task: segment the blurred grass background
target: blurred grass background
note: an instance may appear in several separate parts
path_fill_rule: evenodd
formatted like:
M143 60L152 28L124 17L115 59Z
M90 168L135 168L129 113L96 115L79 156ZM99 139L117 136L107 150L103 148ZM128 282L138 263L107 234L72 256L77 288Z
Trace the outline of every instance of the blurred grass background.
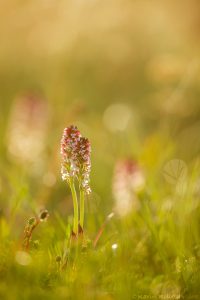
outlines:
M78 0L68 1L40 0L24 1L2 1L0 11L0 106L0 207L2 216L7 220L2 228L3 235L18 240L27 219L41 207L47 207L52 217L52 223L56 223L54 213L58 212L66 222L72 210L72 206L69 192L60 177L60 140L63 128L73 123L77 125L83 134L90 139L92 146L92 167L91 182L93 193L88 201L87 222L87 229L93 237L107 215L113 210L112 181L114 166L119 159L132 157L138 161L145 171L147 189L159 210L161 203L172 193L173 188L163 177L163 167L167 161L177 158L185 162L196 192L195 197L199 197L199 179L198 166L200 146L200 44L199 40L200 28L200 4L198 0L167 1L99 0ZM199 225L198 203L191 206L192 214L189 218L195 214L195 220ZM132 226L131 220L128 219L115 226ZM195 222L194 227L197 232L198 226ZM114 225L110 233L116 230ZM181 211L180 218L185 215ZM181 207L179 202L177 210Z

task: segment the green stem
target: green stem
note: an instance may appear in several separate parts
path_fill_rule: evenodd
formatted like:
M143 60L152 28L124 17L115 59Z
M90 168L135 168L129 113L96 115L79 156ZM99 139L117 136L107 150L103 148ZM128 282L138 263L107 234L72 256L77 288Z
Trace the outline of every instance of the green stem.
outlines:
M78 234L78 217L79 219L78 210L78 204L76 191L75 186L73 179L70 182L70 187L72 195L74 210L73 228L73 232L76 234Z
M84 220L84 196L85 196L84 192L82 188L80 188L80 225L83 230Z

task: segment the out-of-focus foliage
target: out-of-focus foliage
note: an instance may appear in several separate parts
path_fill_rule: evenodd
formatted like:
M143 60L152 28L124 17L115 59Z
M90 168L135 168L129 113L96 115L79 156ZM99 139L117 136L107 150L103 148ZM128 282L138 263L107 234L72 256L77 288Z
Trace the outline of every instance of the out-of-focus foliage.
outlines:
M200 185L199 155L200 151L200 40L200 2L196 0L171 1L143 0L35 0L25 1L2 1L0 8L0 195L0 299L90 299L140 299L146 295L147 299L158 299L163 296L172 299L198 297L200 281L199 277L200 217L199 207ZM71 124L76 124L84 135L88 137L92 146L92 168L91 179L92 193L86 201L86 235L92 242L108 215L118 207L123 208L124 203L133 200L133 210L126 214L121 212L108 221L94 251L89 241L84 253L69 252L68 240L73 209L70 192L60 175L60 140L63 128ZM45 207L51 214L47 222L40 224L33 234L30 252L24 252L21 248L24 228L27 221ZM118 184L116 189L114 172L118 163L124 161L134 161L142 172ZM143 184L142 191L135 190L139 180ZM64 268L66 256L70 261ZM122 199L119 205L119 193Z

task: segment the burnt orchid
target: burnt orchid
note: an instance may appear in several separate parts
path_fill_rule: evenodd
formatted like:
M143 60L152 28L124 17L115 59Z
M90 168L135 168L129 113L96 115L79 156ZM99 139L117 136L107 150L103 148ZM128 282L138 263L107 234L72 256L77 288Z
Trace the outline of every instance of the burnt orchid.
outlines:
M90 156L91 152L91 148L89 140L81 135L81 134L77 127L72 125L64 129L61 141L61 150L62 162L61 169L62 179L67 182L71 190L73 200L74 210L73 233L77 236L79 229L80 225L80 231L84 230L83 229L84 223L84 209L85 195L90 193L91 189L89 184L90 178L91 163ZM75 185L76 180L78 183L80 202L80 219L79 216L79 212L77 195Z

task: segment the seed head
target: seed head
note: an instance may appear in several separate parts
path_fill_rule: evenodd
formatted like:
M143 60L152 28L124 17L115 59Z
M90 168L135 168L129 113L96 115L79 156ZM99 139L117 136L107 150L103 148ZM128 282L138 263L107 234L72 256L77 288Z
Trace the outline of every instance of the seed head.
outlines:
M45 209L46 210L42 210L39 215L40 222L42 222L47 221L47 220L49 216L49 212Z

